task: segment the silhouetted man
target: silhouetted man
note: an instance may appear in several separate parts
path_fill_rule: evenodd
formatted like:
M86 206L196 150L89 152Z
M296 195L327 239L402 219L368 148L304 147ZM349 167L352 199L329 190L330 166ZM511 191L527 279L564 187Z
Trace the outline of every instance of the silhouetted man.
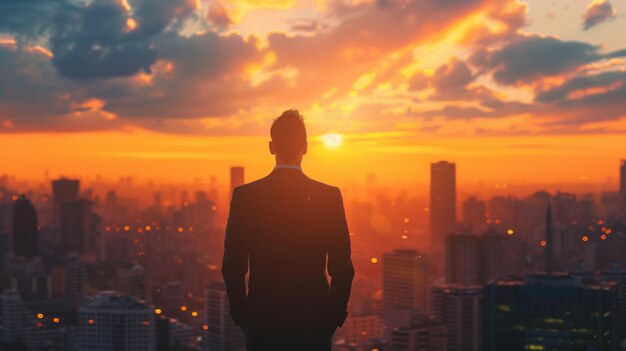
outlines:
M271 128L270 153L275 155L276 165L271 173L262 179L234 188L226 232L224 257L222 270L230 303L230 310L233 321L243 330L248 350L330 350L335 329L343 325L347 315L347 308L354 271L351 260L350 240L344 212L342 196L339 189L308 178L302 171L300 164L307 151L307 135L303 119L296 110L288 110L274 121ZM249 268L248 290L246 291L245 276ZM330 275L330 285L326 272Z

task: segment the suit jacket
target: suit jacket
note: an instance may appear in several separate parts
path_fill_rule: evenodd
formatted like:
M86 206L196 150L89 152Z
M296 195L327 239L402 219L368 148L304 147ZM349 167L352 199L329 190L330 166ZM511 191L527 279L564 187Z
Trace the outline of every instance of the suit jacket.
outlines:
M229 299L231 316L236 325L240 325L250 319L270 323L274 321L293 323L305 321L316 323L328 323L333 326L342 326L347 316L347 307L354 271L351 259L350 239L340 190L309 178L297 169L282 168L275 169L266 177L235 188L232 195L226 233L222 271ZM249 268L248 290L244 279Z

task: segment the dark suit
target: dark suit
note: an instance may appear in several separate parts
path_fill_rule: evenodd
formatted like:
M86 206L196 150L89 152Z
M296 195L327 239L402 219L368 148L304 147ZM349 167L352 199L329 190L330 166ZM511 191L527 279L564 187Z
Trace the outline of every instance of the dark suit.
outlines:
M232 319L244 331L248 350L330 350L332 335L337 327L341 327L347 315L347 307L354 271L351 260L350 240L344 212L342 196L339 189L310 179L297 169L282 168L275 169L266 177L234 189L232 196L225 240L225 248L222 272L226 284ZM244 278L250 268L247 294ZM331 280L329 284L326 272L327 267Z

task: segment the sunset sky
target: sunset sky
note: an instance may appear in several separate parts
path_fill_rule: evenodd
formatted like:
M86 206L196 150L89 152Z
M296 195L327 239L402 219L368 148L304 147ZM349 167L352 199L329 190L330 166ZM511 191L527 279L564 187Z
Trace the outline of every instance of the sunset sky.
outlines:
M341 184L353 178L361 180L370 172L388 184L428 181L429 163L442 159L456 162L461 182L564 183L616 183L619 161L626 157L626 5L623 1L573 0L196 0L0 0L0 151L3 160L1 172L31 179L41 178L46 168L52 176L69 175L137 176L146 179L185 181L212 173L225 179L229 165L245 165L248 180L267 174L273 161L267 150L269 125L284 109L297 108L303 114L309 130L310 153L304 162L305 172L324 181Z

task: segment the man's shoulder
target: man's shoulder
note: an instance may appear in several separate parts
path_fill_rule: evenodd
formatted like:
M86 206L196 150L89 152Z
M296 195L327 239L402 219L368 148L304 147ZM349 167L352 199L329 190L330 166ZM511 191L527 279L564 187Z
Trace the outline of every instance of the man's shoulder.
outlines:
M310 186L320 191L326 192L330 194L333 194L339 192L339 188L335 186L327 184L317 180L307 177L306 177L308 182Z

